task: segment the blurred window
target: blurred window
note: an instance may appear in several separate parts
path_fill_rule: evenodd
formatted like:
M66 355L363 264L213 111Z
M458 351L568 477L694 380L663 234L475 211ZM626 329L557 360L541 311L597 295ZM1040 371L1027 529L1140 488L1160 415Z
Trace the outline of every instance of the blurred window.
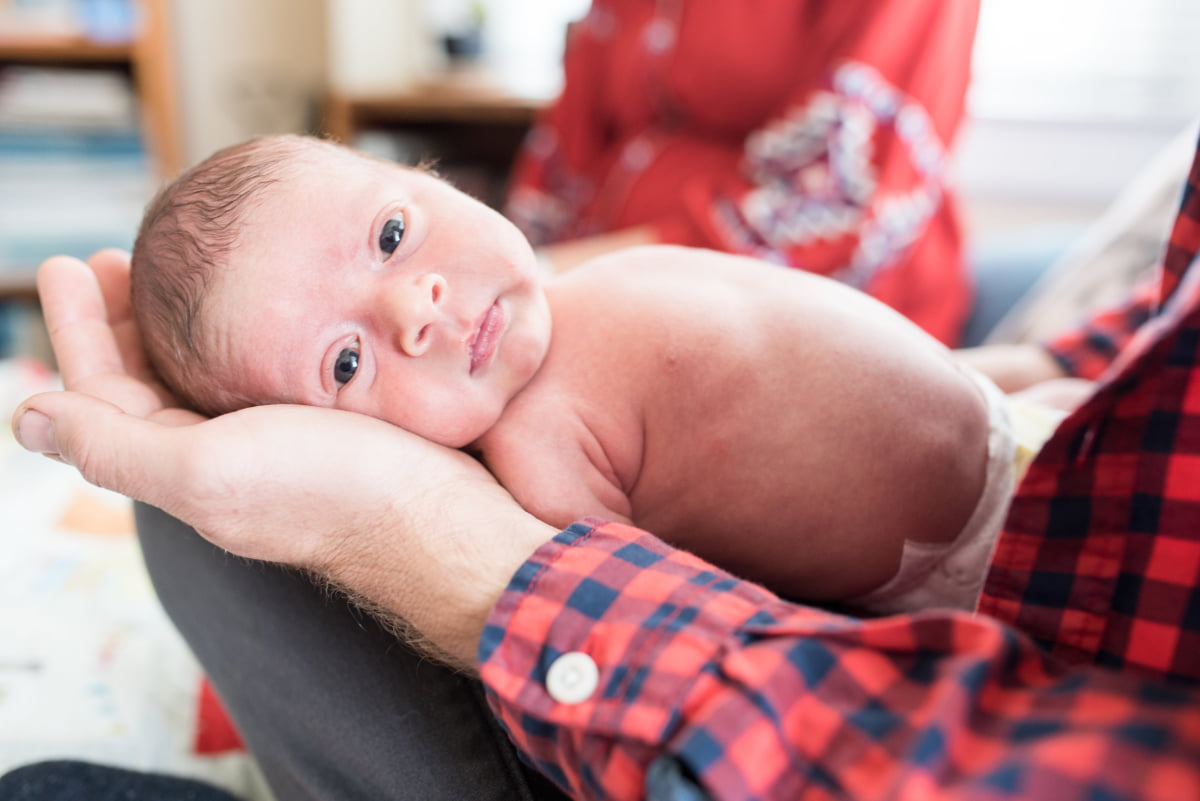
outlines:
M973 114L982 118L1076 122L1137 121L1159 125L1180 123L1200 114L1200 0L984 0L975 55L975 73L971 99Z

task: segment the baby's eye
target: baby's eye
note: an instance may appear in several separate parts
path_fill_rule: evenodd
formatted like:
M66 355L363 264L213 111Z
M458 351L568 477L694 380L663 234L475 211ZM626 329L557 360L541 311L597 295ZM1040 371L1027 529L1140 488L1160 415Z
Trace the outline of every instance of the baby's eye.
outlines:
M379 247L385 254L390 255L397 249L404 235L406 226L404 215L401 212L384 223L379 239Z
M343 386L353 378L359 366L359 352L357 347L343 348L337 356L333 369L333 375L335 382L339 388Z

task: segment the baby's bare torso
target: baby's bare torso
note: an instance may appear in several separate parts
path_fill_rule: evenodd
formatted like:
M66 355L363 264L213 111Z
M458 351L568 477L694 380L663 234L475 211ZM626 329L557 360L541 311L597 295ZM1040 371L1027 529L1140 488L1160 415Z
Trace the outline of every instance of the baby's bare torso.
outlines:
M522 505L549 523L562 526L587 515L627 520L734 572L794 597L822 601L852 598L881 584L895 573L904 540L947 541L964 526L982 489L988 432L986 405L972 381L954 365L947 349L877 301L826 279L745 259L683 248L658 247L630 250L597 260L548 285L554 330L547 361L525 390L511 402L500 422L478 444L486 463Z

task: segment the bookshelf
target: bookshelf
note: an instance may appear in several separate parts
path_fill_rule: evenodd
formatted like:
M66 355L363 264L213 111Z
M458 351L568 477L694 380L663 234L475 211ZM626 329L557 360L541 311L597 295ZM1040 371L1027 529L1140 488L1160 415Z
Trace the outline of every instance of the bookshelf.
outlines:
M28 31L7 31L0 24L0 67L17 66L65 67L119 70L131 76L140 107L142 130L158 176L176 173L182 167L182 151L175 91L174 69L170 51L169 0L130 0L137 15L138 23L132 40L125 42L96 41L83 33ZM5 7L0 0L0 12Z
M105 225L127 232L126 220L142 205L158 178L177 172L182 162L173 65L170 55L169 0L133 0L108 6L132 15L136 23L110 37L72 15L87 4L64 5L0 2L0 102L0 138L0 300L35 304L34 270L42 258L61 251L83 256L82 248L105 244ZM89 102L115 86L128 96L130 121L124 126L99 117L100 107ZM36 108L39 97L52 98L74 88L84 109L75 119L50 106L41 118ZM59 11L53 19L29 17L29 9ZM62 247L57 247L56 226L63 230ZM44 227L45 247L40 247L38 227ZM80 235L80 229L90 227L89 236ZM100 80L96 86L85 88L91 80ZM88 112L96 112L91 119L81 119ZM90 207L83 199L91 194Z
M159 178L175 173L183 164L170 43L169 0L0 0L0 356L30 354L52 364L36 294L35 269L45 257L62 252L84 257L102 245L129 245L143 206Z
M499 74L477 65L459 65L431 78L392 92L357 92L334 89L325 101L323 132L343 142L372 150L364 136L389 137L399 143L397 151L378 153L404 161L434 160L438 171L469 192L493 206L500 204L512 161L533 120L549 98L517 90L505 82Z
M178 114L175 106L174 69L169 53L169 0L131 0L139 21L131 42L107 42L93 40L81 32L11 31L0 25L0 67L15 66L92 68L125 72L131 76L142 114L142 128L158 175L171 175L182 166Z

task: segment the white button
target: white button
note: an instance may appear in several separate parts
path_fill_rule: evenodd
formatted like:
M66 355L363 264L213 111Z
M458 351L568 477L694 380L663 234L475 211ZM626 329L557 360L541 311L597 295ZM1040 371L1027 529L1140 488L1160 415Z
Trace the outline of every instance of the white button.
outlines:
M591 697L597 688L599 679L599 671L593 659L585 653L576 651L564 654L554 661L547 672L546 687L549 694L557 701L564 704L579 704Z

